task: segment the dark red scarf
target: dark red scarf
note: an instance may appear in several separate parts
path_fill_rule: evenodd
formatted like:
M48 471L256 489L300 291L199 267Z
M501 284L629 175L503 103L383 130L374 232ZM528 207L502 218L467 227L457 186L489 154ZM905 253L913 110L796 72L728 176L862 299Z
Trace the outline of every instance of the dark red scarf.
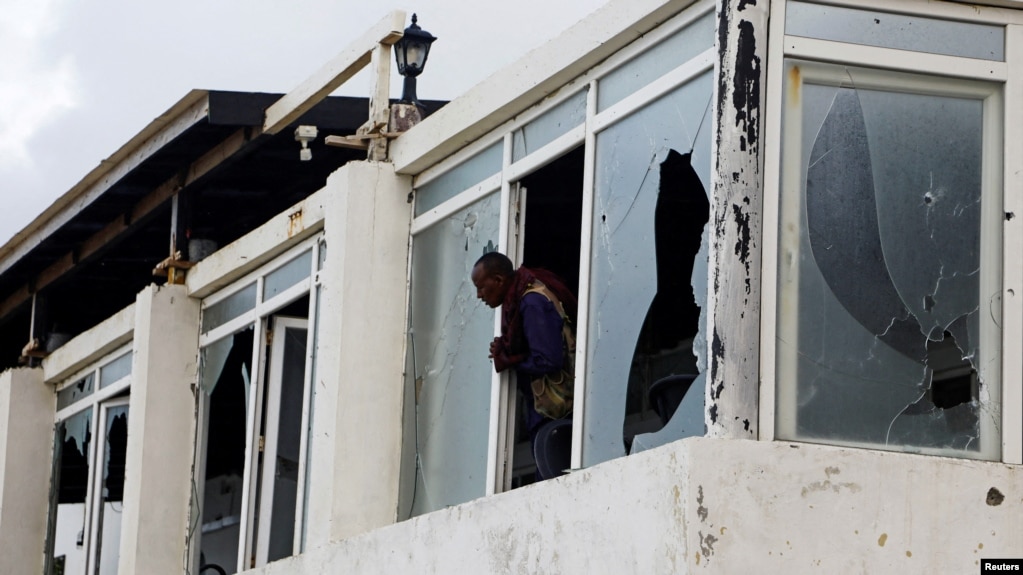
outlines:
M528 357L529 349L522 332L522 319L519 305L522 297L533 282L538 280L558 297L574 325L577 311L577 301L575 296L559 277L547 270L540 268L532 269L520 266L510 279L511 285L507 291L502 306L502 327L497 350L493 359L496 371L500 372L523 361Z

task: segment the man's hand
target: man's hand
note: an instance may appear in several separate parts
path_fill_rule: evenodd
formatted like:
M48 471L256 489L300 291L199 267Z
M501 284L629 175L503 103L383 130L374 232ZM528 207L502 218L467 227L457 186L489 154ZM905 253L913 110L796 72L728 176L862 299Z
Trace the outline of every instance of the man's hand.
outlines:
M496 336L490 344L488 357L492 359L494 358L498 352L499 347L500 343L500 338Z

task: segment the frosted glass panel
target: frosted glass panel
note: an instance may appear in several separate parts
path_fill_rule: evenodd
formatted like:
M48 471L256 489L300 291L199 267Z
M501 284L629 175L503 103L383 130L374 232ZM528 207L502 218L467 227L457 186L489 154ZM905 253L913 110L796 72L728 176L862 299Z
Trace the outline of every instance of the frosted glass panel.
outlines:
M1001 26L952 21L907 15L790 1L786 3L786 34L858 44L988 60L1004 61L1004 47L1005 29Z
M785 195L782 206L798 202L798 236L789 234L799 251L782 252L779 279L780 298L798 302L796 314L780 314L781 333L778 338L779 438L859 444L911 451L924 448L967 457L997 457L999 439L981 435L999 424L998 383L999 344L984 327L997 303L997 290L982 294L982 276L998 276L997 266L982 270L982 240L984 104L983 100L808 84L802 89L801 148L801 162L798 194Z
M583 464L589 466L623 455L635 447L644 448L704 432L702 412L703 376L690 385L689 402L668 414L658 409L650 394L654 382L673 375L696 375L705 361L697 358L705 340L698 330L700 310L706 296L706 229L710 209L706 192L710 171L710 129L698 131L713 85L708 72L598 135L596 153L595 203L590 285L589 338ZM660 430L658 436L642 435Z
M414 409L414 424L405 427L416 437L406 443L407 448L416 445L418 454L414 486L405 485L405 492L414 491L411 513L416 515L464 502L485 495L492 366L488 356L489 343L493 339L495 312L477 299L475 288L469 278L473 264L485 251L497 248L500 207L499 194L492 194L416 236L413 243L411 331L410 349L415 365L415 380L407 392L415 394L419 388L418 402Z
M216 303L205 308L202 315L202 331L206 332L242 315L242 314L255 308L256 300L256 283L253 282L239 291Z
M311 260L311 250L305 252L265 276L263 288L263 301L266 301L310 276Z
M576 127L584 123L586 114L587 89L584 89L546 112L519 129L513 132L513 163L535 151Z
M598 112L602 111L696 56L714 46L715 19L712 11L642 54L600 79L598 85L597 102Z
M100 387L101 389L131 374L133 353L129 351L100 368Z
M415 216L420 215L434 208L465 190L500 172L502 168L503 158L503 141L499 141L425 185L416 187L415 194Z

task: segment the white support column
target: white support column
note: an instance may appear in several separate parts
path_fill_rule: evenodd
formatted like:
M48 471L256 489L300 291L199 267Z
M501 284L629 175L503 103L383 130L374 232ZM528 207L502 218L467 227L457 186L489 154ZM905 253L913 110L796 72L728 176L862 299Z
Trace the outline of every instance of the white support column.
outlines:
M714 437L757 439L758 435L760 289L763 192L763 109L766 81L768 16L771 1L718 0L717 65L715 135L712 155L715 159L711 201L713 224L711 235L707 338L710 374L707 380L707 436Z
M188 297L185 285L159 286L151 285L139 293L137 297L124 495L124 505L120 546L119 573L179 573L183 571L190 499L195 421L194 385L196 381L199 321L199 301Z
M310 500L306 549L396 522L402 442L403 385L410 208L406 198L411 190L411 178L395 175L391 163L350 162L328 178L325 223L327 259L321 275L322 293L318 344L310 467Z
M43 384L42 369L19 368L0 373L0 573L42 573L43 564L51 470L56 396L52 388Z

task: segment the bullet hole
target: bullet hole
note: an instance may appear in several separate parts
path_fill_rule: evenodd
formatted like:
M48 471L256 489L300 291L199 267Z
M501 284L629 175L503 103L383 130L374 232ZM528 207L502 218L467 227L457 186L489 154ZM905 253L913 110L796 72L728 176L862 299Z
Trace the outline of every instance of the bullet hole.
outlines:
M997 488L993 487L989 489L986 497L986 501L987 505L992 506L997 506L1001 504L1004 500L1004 496Z
M1012 220L1015 216L1016 215L1012 212L1006 212L1005 215L1005 220L1008 221Z
M924 203L929 205L933 203L934 201L934 195L929 191L924 194L924 195L923 199Z
M602 222L606 222L606 214L602 214L601 218Z
M924 307L927 312L931 312L935 305L935 301L932 295L929 294L924 297Z

